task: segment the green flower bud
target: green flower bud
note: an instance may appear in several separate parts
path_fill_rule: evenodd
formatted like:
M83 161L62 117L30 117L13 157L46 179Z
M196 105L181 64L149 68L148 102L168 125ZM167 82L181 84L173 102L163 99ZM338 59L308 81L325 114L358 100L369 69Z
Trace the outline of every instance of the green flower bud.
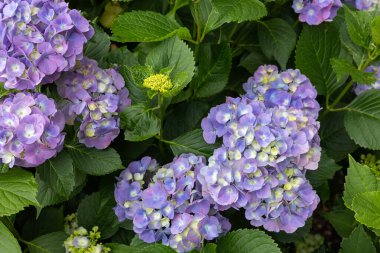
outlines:
M169 76L162 74L156 74L149 77L144 80L143 86L154 91L165 93L169 91L169 90L173 88L173 85L171 81Z

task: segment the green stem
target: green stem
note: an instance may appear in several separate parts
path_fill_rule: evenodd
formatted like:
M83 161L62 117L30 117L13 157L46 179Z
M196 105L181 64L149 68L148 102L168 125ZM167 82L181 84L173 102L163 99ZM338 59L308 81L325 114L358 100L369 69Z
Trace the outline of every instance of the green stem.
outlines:
M238 23L235 23L233 28L230 33L228 37L229 39L230 40L231 40L236 31L238 27Z
M352 87L354 83L354 80L351 80L340 93L336 99L335 99L331 105L328 104L328 99L326 99L326 104L327 110L323 113L322 113L321 117L324 117L328 112L329 111L337 111L335 108L335 107L342 99L345 95ZM362 61L358 67L359 72L360 71L363 71L369 66L372 61L372 58L370 54L368 58L366 61Z
M197 32L196 37L195 54L195 58L197 61L199 53L200 45L202 41L202 35L201 22L199 10L199 0L198 0L194 2L194 9L196 21Z
M338 96L328 108L330 109L334 109L335 106L339 103L346 93L350 90L354 83L354 82L352 79L341 92Z
M159 138L160 140L164 138L164 125L163 125L165 114L164 102L164 98L162 95L158 94L158 98L159 116L161 125L160 127L160 131ZM163 142L160 141L159 144L159 146L161 154L165 153L164 152L164 147Z

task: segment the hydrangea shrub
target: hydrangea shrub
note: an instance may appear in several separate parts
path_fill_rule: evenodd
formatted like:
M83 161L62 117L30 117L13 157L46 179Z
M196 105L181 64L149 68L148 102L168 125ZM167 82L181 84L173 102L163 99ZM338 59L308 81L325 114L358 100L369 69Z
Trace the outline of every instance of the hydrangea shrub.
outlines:
M0 253L119 253L175 253L281 253L321 252L376 253L380 247L380 152L380 2L376 0L296 0L274 1L248 0L100 0L86 1L64 0L5 0L0 3Z

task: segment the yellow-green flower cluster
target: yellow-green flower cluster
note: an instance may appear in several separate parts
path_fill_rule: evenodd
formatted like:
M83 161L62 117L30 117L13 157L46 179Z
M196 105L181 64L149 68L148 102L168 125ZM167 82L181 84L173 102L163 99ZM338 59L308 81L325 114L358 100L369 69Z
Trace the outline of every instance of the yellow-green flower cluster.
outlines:
M76 213L72 213L74 214L67 215L64 220L65 222L64 227L64 231L68 234L70 235L71 234L78 228L77 216Z
M324 242L324 239L322 235L318 234L307 234L302 242L297 242L295 243L296 249L296 253L310 253L314 252L322 246Z
M107 253L111 251L110 249L97 242L101 236L100 232L98 231L98 227L93 227L89 233L84 227L79 227L73 231L71 235L65 240L64 244L65 250L66 248L66 253Z
M144 80L143 85L144 87L161 93L165 93L172 89L173 88L173 84L171 81L169 76L162 74L154 74Z
M363 155L365 154L361 155L361 163L368 166L375 175L376 177L380 179L380 160L377 160L376 156L372 154Z

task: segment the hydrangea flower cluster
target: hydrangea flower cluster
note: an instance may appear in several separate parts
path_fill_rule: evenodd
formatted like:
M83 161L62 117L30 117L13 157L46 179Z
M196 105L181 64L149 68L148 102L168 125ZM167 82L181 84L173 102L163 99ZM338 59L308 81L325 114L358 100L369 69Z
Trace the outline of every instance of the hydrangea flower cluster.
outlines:
M82 58L83 52L83 46L93 35L94 31L87 20L76 10L70 10L67 3L62 0L4 0L0 4L0 82L3 82L6 89L15 89L19 90L34 89L39 83L49 83L57 79L60 73L68 70L74 67L76 60Z
M171 81L169 76L162 74L157 74L150 76L144 80L143 85L144 87L152 90L153 91L164 93L168 91L173 88L173 85Z
M67 124L74 124L75 119L80 120L80 127L78 133L78 137L79 141L89 147L94 147L98 149L102 149L107 148L114 139L118 136L120 131L119 127L120 123L119 117L119 113L132 103L129 97L129 92L125 87L125 82L121 75L114 69L108 69L104 70L98 67L97 62L88 58L84 58L80 60L72 71L65 72L57 82L58 90L59 95L68 100L63 109Z
M73 231L71 235L65 240L64 244L65 250L66 248L66 253L106 253L111 252L111 249L104 246L98 242L101 236L100 232L98 231L98 227L93 227L92 231L88 232L85 228L79 227Z
M296 253L312 253L318 250L324 243L324 238L322 235L318 234L307 234L304 239L304 241L299 241L295 242L296 249Z
M50 99L43 94L18 93L5 98L0 104L0 156L3 164L9 164L10 168L16 165L24 167L35 167L43 163L57 154L61 150L65 136L62 132L65 124L63 113L57 109L54 100Z
M337 14L337 12L342 6L341 0L294 0L292 6L295 12L299 14L299 19L301 22L305 22L310 25L318 25L324 22L329 22L333 20Z
M293 233L299 228L304 226L307 219L311 217L319 202L319 197L305 177L304 173L297 167L287 167L279 172L272 169L268 169L268 176L264 177L267 181L263 188L258 191L253 191L248 193L247 205L245 207L245 215L254 227L263 226L266 230L278 232L282 230L288 233Z
M365 91L372 89L380 89L380 66L370 65L372 66L367 67L365 71L369 73L374 73L376 80L375 82L369 85L365 84L356 84L354 88L354 91L356 95L359 95Z
M74 214L67 215L64 220L65 222L64 226L64 230L66 233L67 234L71 234L79 227L76 213L72 213Z
M347 3L351 4L357 8L355 9L362 10L369 10L367 11L375 10L375 8L380 8L380 1L378 0L346 0Z
M270 231L278 231L283 230L290 233L301 227L317 206L319 199L304 176L306 170L313 170L317 168L320 157L320 151L318 131L319 125L317 119L320 108L316 100L317 93L307 77L303 75L297 70L290 70L280 73L275 66L261 66L243 87L247 94L237 98L227 98L227 102L211 109L209 115L202 120L203 136L207 143L215 143L217 137L223 137L223 145L214 151L213 155L209 158L209 164L201 168L197 177L202 186L202 193L205 198L217 206L220 211L233 207L246 209L246 218L255 226L261 226Z
M120 175L115 192L115 197L117 204L115 212L121 222L126 219L133 220L134 230L142 240L149 243L159 241L175 249L179 252L188 252L195 248L200 248L203 239L212 240L218 237L229 230L230 226L229 222L216 211L209 201L203 198L201 194L200 185L196 178L196 174L201 168L205 166L205 158L189 154L184 154L173 159L173 162L159 168L157 161L146 156L139 161L132 162ZM153 178L147 186L144 185L144 178Z
M374 154L368 154L366 155L362 154L360 158L360 163L365 165L369 167L375 176L380 179L380 162Z

